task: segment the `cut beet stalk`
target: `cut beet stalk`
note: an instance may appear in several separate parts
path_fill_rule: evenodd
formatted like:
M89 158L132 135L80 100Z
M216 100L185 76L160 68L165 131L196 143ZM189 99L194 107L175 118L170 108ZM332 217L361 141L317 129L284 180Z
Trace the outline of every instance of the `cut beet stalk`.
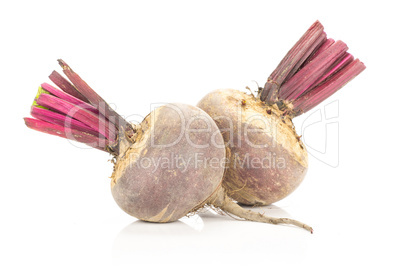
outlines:
M337 72L352 62L353 62L354 58L351 54L347 53L345 53L345 55L332 65L324 75L318 80L307 90L304 92L306 93L311 89L312 89L330 77L335 73Z
M32 106L31 111L31 115L36 118L40 120L44 121L61 126L83 132L86 132L95 136L99 136L100 134L88 126L70 117L51 111L47 109L37 108L39 107Z
M58 98L49 94L41 94L36 101L39 105L59 111L64 114L73 118L74 118L92 128L96 131L100 133L113 143L116 138L116 133L115 126L110 124L101 115L97 115L80 107L66 101Z
M337 42L321 53L312 61L307 64L288 81L280 88L280 99L291 101L295 100L298 97L311 87L314 83L318 81L334 63L344 56L348 48L346 44L341 41L337 41Z
M58 61L60 65L63 69L63 71L69 79L74 85L80 93L88 99L90 103L98 109L100 113L104 115L109 121L115 123L116 126L122 126L124 128L132 126L128 122L112 109L90 86L63 61L64 60L59 59Z
M40 106L37 102L38 97L42 94L50 94L49 92L45 90L41 87L39 87L36 95L33 102L32 106L38 107L41 108L47 109L46 107Z
M31 118L24 118L26 124L29 128L49 134L61 137L79 142L84 143L90 146L107 152L106 146L108 145L108 141L105 139L99 138L88 133L79 131L61 126L52 124L44 121Z
M57 72L55 71L53 71L49 76L50 80L54 83L61 89L65 92L83 101L84 102L89 103L88 99L83 96L70 82Z
M41 86L42 88L51 94L59 98L69 102L79 107L90 111L96 114L98 114L99 113L97 109L91 105L73 96L55 88L47 83L43 83Z
M306 64L310 62L314 59L320 54L331 46L335 43L334 39L330 38L328 38L308 59L304 62L300 69L304 67Z
M296 66L291 70L282 84L283 85L288 80L297 72L298 72L303 65L310 60L308 59L313 56L326 41L327 40L327 36L325 32L322 32L321 34L311 46L309 50L305 53L304 57L300 60Z
M325 41L326 37L325 33L323 31L324 29L322 25L319 21L316 21L299 40L289 51L279 64L278 66L269 77L268 80L260 94L260 98L262 101L273 102L277 100L278 94L278 90L287 77L289 77L289 74L294 74L308 57Z
M297 115L301 114L310 110L326 99L349 82L351 80L359 74L366 68L364 64L357 59L333 75L327 80L323 83L308 92L309 93L304 94L293 102L293 109Z

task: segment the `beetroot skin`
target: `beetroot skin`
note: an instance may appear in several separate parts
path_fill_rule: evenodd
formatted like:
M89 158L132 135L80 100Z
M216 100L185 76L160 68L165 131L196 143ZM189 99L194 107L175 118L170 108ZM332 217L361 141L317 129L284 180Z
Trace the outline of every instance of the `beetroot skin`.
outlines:
M222 138L216 125L210 117L200 109L186 104L171 104L157 109L147 116L141 124L135 141L117 160L112 178L112 193L115 200L122 209L129 214L144 221L159 222L168 222L176 220L203 206L211 195L217 190L221 183L224 170L225 151Z
M302 181L307 171L308 159L306 150L296 133L290 118L281 118L282 111L257 100L251 95L231 89L213 91L204 97L197 106L207 112L215 121L222 133L226 144L229 160L229 164L223 180L223 185L230 197L246 205L267 205L282 199L287 196L297 188Z

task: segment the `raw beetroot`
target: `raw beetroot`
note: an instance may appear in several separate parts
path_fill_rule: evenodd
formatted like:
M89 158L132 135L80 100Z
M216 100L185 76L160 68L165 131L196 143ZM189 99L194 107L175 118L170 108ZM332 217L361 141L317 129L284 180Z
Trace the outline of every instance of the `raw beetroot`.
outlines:
M257 97L236 90L228 89L214 91L205 96L197 105L213 118L222 132L227 149L229 160L229 165L223 180L223 186L227 191L228 195L241 203L249 205L267 205L282 199L294 191L301 183L307 171L308 162L306 149L296 132L292 122L293 118L312 109L339 89L365 69L364 64L348 53L346 44L341 41L335 41L327 38L322 25L317 20L286 55L268 79L264 87L259 89Z
M26 125L32 129L78 141L112 154L115 162L111 185L112 193L116 202L125 212L144 221L157 222L168 222L176 220L208 205L247 220L278 224L282 223L296 225L312 232L312 228L300 222L285 218L272 218L240 207L227 196L221 185L226 162L226 153L223 139L219 129L210 116L199 108L183 104L170 104L159 107L146 116L141 124L133 125L120 116L63 61L59 60L64 72L72 84L56 72L51 73L50 78L62 91L47 84L42 85L34 102L31 114L37 119L25 118Z
M118 158L112 178L112 195L121 208L129 214L142 220L156 222L165 222L174 221L205 205L208 199L220 186L224 170L225 151L221 135L214 135L219 133L217 126L208 115L200 109L189 105L181 104L170 104L158 108L145 118L136 131L136 138L129 148L119 151L123 152ZM196 132L200 130L208 130L206 131ZM210 163L215 160L215 164Z
M296 133L289 117L282 117L282 112L275 106L268 106L258 101L252 96L236 90L228 89L213 91L206 96L197 105L209 114L220 128L227 147L227 155L229 162L223 181L223 186L227 191L228 195L240 203L248 205L267 205L282 199L293 191L302 181L307 171L308 161L307 153ZM218 107L226 107L224 109Z

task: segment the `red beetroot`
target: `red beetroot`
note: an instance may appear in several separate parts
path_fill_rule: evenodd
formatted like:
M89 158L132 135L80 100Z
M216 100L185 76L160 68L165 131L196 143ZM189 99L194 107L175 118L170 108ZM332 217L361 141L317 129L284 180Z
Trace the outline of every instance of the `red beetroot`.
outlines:
M348 49L345 43L326 38L326 34L321 23L316 21L287 54L269 77L264 87L259 89L258 97L230 89L217 90L205 96L197 105L213 118L222 132L230 159L228 168L223 179L223 186L227 191L228 195L241 203L249 205L267 205L282 199L294 191L302 181L307 171L308 162L306 149L296 132L292 122L293 118L312 109L342 87L365 69L364 64L345 51Z
M247 220L277 224L282 223L296 225L312 232L312 228L300 222L284 218L273 218L241 208L228 197L221 186L225 165L225 145L220 131L210 116L199 108L184 104L168 104L154 110L138 125L131 124L118 114L63 61L59 60L64 72L72 84L54 71L50 77L64 92L47 84L42 84L31 111L33 118L25 118L26 125L30 128L50 134L78 141L112 154L115 162L111 185L112 193L116 202L125 212L144 221L157 222L167 222L174 221L207 205L214 207Z

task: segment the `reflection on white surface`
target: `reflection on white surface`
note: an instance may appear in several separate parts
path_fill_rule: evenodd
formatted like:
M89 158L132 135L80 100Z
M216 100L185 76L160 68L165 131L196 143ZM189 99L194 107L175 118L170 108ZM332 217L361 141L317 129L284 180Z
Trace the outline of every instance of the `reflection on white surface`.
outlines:
M179 221L184 223L192 228L197 231L200 232L203 230L204 226L204 222L202 218L197 214L195 215L181 218Z
M275 226L267 224L236 220L226 215L220 215L210 210L175 222L162 224L139 221L135 221L121 230L115 239L112 251L113 255L113 265L120 267L129 267L140 264L151 264L155 266L173 264L178 265L188 263L193 267L202 266L220 263L226 265L232 263L237 265L241 264L246 265L250 262L241 258L242 254L252 253L257 258L269 258L271 254L275 254L274 258L285 258L288 251L303 253L307 245L297 238L299 237L312 238L309 233L301 229L288 226ZM270 206L261 208L246 208L266 213L268 215L278 217L290 217L286 211L275 206ZM243 252L239 256L238 252Z

